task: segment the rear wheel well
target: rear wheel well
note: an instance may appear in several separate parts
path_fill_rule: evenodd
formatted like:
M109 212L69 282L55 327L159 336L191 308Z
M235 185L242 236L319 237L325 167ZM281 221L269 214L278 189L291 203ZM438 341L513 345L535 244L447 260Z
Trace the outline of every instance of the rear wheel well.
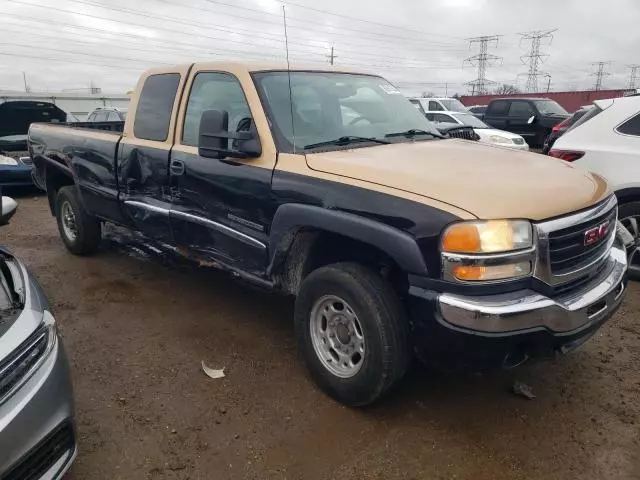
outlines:
M47 165L45 173L47 195L51 213L55 216L58 192L62 187L75 185L72 177L60 169Z
M303 280L313 271L324 266L340 262L354 262L369 266L389 280L394 289L400 294L408 289L408 276L389 255L373 245L333 232L314 230L300 230L295 236L288 251L286 259L277 277L277 281L286 293L296 295Z

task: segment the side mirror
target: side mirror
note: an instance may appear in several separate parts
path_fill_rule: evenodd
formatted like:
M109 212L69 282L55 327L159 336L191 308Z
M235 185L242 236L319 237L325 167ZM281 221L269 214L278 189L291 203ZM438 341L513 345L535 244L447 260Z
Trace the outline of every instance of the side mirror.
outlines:
M10 219L15 213L17 209L18 204L14 199L4 196L0 196L0 226L8 224Z
M532 124L536 122L536 117L537 116L533 115L527 120L527 124L531 125Z
M235 158L246 158L257 157L261 155L261 148L257 133L250 118L240 120L238 127L244 130L229 133L229 116L227 111L217 110L207 110L202 113L199 130L198 145L198 154L203 157L222 159L230 157ZM229 143L229 139L233 140L231 147Z

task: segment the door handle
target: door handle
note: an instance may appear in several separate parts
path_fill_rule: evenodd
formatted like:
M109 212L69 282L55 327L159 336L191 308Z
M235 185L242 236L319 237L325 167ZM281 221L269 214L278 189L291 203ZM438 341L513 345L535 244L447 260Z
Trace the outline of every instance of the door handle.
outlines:
M170 164L170 171L171 175L177 176L181 176L184 175L185 171L185 165L183 161L179 160L172 160Z

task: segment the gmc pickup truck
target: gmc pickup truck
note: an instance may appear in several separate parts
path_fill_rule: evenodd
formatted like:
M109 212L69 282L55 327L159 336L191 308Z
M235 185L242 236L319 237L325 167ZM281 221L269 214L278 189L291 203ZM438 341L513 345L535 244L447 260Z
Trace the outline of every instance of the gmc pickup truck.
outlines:
M625 291L626 255L616 235L617 201L604 179L548 157L444 137L394 86L379 76L350 72L225 63L198 63L147 71L140 77L122 133L70 125L32 124L28 146L36 167L35 180L47 190L51 213L56 216L62 241L73 254L84 255L99 250L103 221L131 228L184 254L214 264L256 284L295 296L295 329L299 348L313 378L328 394L348 405L366 405L376 400L401 379L414 355L430 364L448 368L511 368L528 360L568 352L586 341L618 309Z

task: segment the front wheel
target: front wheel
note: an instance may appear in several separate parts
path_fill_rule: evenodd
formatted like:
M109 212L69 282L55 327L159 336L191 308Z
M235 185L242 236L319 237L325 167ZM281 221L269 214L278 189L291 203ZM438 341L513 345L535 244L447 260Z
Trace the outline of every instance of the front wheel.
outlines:
M374 271L362 265L351 263L338 263L318 269L310 274L303 283L296 300L295 313L296 336L299 348L313 378L324 391L342 403L352 406L363 406L374 402L390 389L406 372L410 356L407 335L407 321L400 301L389 283Z
M60 189L57 196L56 213L57 222L60 235L67 249L72 253L76 255L87 255L95 252L99 248L101 241L101 223L97 218L87 213L82 207L79 201L75 186L68 186Z
M628 272L629 278L636 280L640 280L640 201L634 201L632 202L624 203L619 206L618 217L627 230L633 235L635 242L635 247L631 249L628 259Z

